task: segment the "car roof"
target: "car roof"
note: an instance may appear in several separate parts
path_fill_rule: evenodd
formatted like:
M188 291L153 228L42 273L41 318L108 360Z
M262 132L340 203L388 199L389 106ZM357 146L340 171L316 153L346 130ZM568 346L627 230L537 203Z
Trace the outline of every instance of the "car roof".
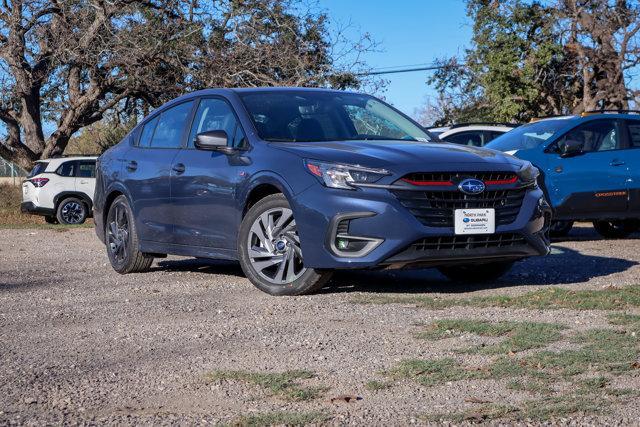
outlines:
M588 112L583 115L572 115L556 116L544 117L537 119L533 119L532 122L564 120L572 124L592 120L607 118L615 118L635 120L640 120L640 114L611 112L593 113Z

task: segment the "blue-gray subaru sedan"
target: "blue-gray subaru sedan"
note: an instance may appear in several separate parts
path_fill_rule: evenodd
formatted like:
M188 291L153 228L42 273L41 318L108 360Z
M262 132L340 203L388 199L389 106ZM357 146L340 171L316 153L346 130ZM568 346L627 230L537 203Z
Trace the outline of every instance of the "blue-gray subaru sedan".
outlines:
M265 88L257 89L211 89L188 94L165 104L144 119L129 135L99 158L94 206L96 233L105 244L112 267L121 274L148 270L154 258L169 254L239 261L245 274L256 287L272 295L292 295L308 293L323 287L334 269L364 269L434 267L453 280L485 281L503 275L515 261L549 252L548 231L551 217L550 208L537 184L538 170L529 163L500 152L433 141L430 134L408 117L373 96L323 89Z

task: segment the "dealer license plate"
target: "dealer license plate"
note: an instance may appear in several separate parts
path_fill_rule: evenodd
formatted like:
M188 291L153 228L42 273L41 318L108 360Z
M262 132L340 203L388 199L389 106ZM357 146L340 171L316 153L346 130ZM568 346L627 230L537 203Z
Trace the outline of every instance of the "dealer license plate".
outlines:
M455 234L459 235L470 234L491 234L495 233L495 209L484 208L482 209L456 209L454 214Z

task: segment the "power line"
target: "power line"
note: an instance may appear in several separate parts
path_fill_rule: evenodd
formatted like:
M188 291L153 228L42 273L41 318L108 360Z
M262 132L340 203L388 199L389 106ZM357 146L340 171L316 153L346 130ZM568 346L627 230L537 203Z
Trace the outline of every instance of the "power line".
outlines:
M404 73L422 71L429 71L451 67L459 67L463 66L462 64L454 65L449 64L445 65L434 65L423 67L408 68L393 70L373 70L366 72L356 73L355 76L363 76L382 75L389 74Z

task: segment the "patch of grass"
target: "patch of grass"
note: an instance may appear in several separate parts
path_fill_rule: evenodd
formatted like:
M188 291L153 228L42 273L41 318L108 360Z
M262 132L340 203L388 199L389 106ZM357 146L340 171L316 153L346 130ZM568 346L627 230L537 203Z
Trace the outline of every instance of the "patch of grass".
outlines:
M418 334L418 338L429 339L438 339L463 333L471 333L482 336L499 337L507 336L505 340L496 344L471 348L466 352L489 354L500 354L513 353L535 348L541 348L552 342L560 340L562 336L560 331L566 328L562 325L549 323L521 322L504 321L498 322L492 322L480 320L459 319L461 320L442 320L432 323L427 330Z
M511 380L507 384L507 389L518 391L523 391L536 394L545 395L551 394L553 390L549 381L545 379L539 378L528 378L524 379Z
M242 416L231 424L235 427L258 427L279 425L292 426L304 426L313 423L322 423L327 421L330 417L326 414L322 412L287 412L280 411L276 412L262 413Z
M354 297L351 302L361 304L410 304L429 309L443 309L455 306L493 307L505 307L535 309L616 310L634 307L640 307L640 285L633 285L624 287L599 290L569 290L562 288L551 288L534 291L517 296L494 296L463 298L436 298L420 295L361 295Z
M305 387L299 384L298 380L315 378L315 374L311 372L302 370L293 370L280 373L257 373L245 371L216 371L209 373L205 376L208 381L230 380L235 381L242 381L248 383L253 384L268 390L271 394L279 396L287 400L296 401L305 401L315 399L327 389L323 387Z
M640 356L640 350L638 337L623 332L607 329L593 329L577 335L574 339L575 343L583 345L578 349L573 349L556 352L544 351L532 355L522 360L527 366L540 370L549 370L566 377L570 377L590 371L602 372L621 373L632 370L634 364Z
M459 423L464 422L477 422L501 420L516 421L530 420L541 421L547 421L576 414L598 414L604 412L605 406L600 396L581 394L568 394L557 396L550 396L526 401L519 405L483 404L463 411L428 415L424 418L428 421L446 421Z
M372 381L368 381L365 385L365 388L370 391L378 391L387 389L393 387L393 383L386 381L370 380Z
M636 323L640 323L640 315L635 315L623 313L613 313L607 316L610 324L615 325L628 325Z
M486 374L480 371L469 370L450 358L443 359L428 360L412 359L403 361L389 372L389 375L396 378L412 379L423 385L428 387L452 381L483 378Z

